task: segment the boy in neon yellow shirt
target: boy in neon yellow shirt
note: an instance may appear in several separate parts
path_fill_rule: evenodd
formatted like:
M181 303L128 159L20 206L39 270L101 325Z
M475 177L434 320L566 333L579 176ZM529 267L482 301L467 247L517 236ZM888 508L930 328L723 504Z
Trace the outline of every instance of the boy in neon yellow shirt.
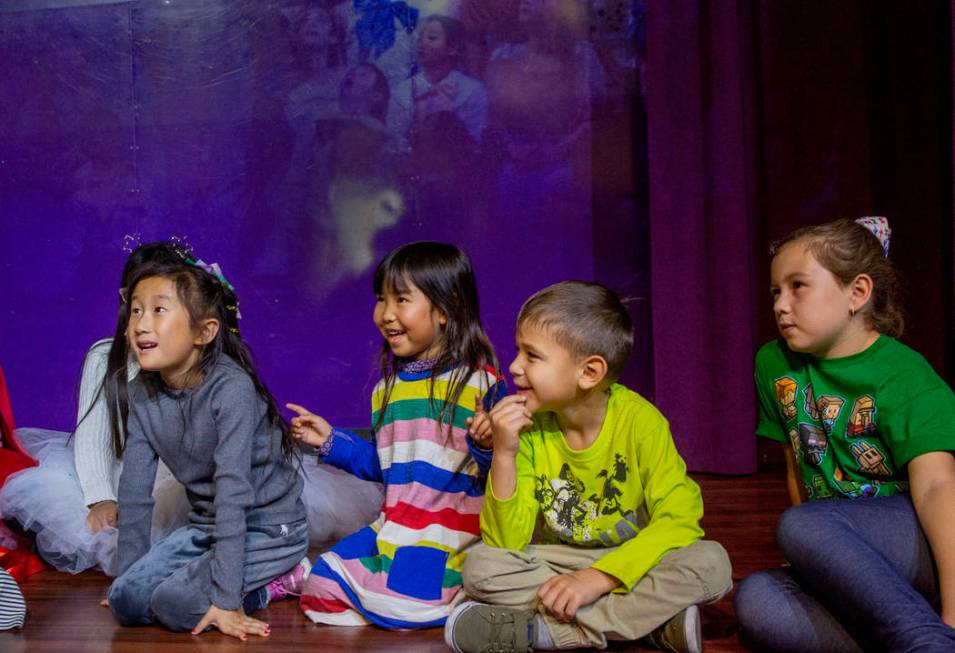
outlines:
M471 431L492 430L494 451L481 519L483 544L472 549L464 568L464 588L478 602L463 603L448 618L444 639L457 652L522 650L606 647L608 640L641 640L671 651L700 651L701 636L698 604L716 601L732 587L729 557L718 543L701 540L702 499L697 484L686 475L686 465L676 450L665 418L644 398L616 383L632 350L632 324L624 306L614 294L598 284L565 281L538 292L523 305L517 323L517 355L510 368L518 392L499 402L489 414L476 413Z

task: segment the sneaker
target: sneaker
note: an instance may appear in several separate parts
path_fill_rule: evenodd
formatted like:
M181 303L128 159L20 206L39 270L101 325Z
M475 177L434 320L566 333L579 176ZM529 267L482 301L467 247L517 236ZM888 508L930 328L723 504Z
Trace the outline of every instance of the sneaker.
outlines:
M694 604L678 614L646 636L646 640L654 646L662 650L674 653L702 653L702 635L699 608Z
M300 596L306 579L307 579L312 566L308 558L305 557L290 571L274 579L266 586L270 603L291 596Z
M445 642L456 653L523 653L533 651L535 611L530 609L507 608L468 601L455 608L447 620L445 628Z

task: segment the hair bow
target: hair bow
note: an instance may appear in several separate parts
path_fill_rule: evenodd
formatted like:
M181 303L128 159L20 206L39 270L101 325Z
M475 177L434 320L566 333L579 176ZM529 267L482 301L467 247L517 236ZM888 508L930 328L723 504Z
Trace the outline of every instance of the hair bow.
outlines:
M879 241L882 246L884 256L888 256L892 230L889 226L887 218L880 216L866 216L855 220L856 223L861 225L871 232Z

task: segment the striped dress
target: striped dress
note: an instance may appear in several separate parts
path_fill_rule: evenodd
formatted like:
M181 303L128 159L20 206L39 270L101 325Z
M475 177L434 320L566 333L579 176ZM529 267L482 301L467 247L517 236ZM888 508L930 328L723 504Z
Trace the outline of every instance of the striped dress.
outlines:
M490 369L472 373L460 397L449 438L447 424L437 420L450 382L450 370L435 378L434 403L429 400L430 372L399 372L374 443L337 430L325 461L363 478L384 482L386 500L376 522L346 537L318 559L304 587L300 605L313 622L340 625L374 625L395 629L441 626L456 603L463 597L461 572L468 547L480 540L479 514L482 508L486 470L479 469L466 434L465 418L472 416L476 395L503 395L503 384ZM383 382L379 382L372 397L373 423L377 423L383 397Z

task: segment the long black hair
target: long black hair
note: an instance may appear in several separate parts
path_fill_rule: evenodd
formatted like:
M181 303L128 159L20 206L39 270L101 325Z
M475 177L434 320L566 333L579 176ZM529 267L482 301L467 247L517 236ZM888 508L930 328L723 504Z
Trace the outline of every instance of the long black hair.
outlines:
M122 456L125 442L125 431L128 414L128 369L129 357L128 344L125 335L129 319L128 293L130 288L130 282L144 265L155 263L175 263L181 261L183 256L191 256L191 252L181 243L165 242L154 242L141 245L131 252L124 266L119 287L119 304L116 328L107 358L106 371L89 406L77 422L77 428L90 414L96 404L101 398L105 399L108 411L112 446L117 459Z
M197 329L203 320L214 318L219 322L219 328L214 338L203 346L196 367L188 372L189 376L196 379L202 379L211 372L222 355L228 356L244 370L253 383L257 393L266 404L268 422L282 432L282 449L286 458L290 459L298 453L287 423L280 414L275 399L256 373L251 351L240 335L238 320L238 299L232 287L221 278L188 260L180 259L174 262L153 263L142 266L131 281L130 296L137 285L146 278L157 277L170 281L176 289L178 299L187 310L191 329ZM144 371L140 373L144 383L155 391L162 382L159 373Z
M481 324L477 286L470 261L466 254L456 246L432 241L421 241L402 245L391 252L379 263L374 274L373 289L377 297L387 288L399 293L413 283L428 299L434 308L446 317L446 322L441 328L438 344L440 350L430 378L429 399L433 405L435 380L441 371L453 368L446 395L438 417L439 422L447 422L450 434L458 401L470 376L473 372L489 366L497 373L498 363L494 349ZM375 425L375 430L381 426L401 361L394 356L387 342L383 342L379 357L379 362L384 382L383 400Z

